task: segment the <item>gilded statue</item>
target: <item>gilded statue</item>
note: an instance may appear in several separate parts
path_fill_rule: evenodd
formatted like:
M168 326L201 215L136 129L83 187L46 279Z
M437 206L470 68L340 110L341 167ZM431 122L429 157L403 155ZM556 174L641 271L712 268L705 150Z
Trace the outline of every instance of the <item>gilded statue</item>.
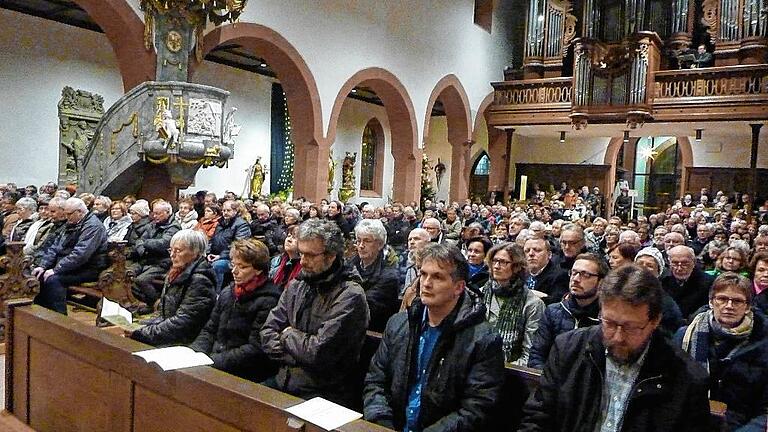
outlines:
M356 157L356 153L346 152L345 158L342 163L342 188L349 189L355 189L355 184L354 169Z
M250 196L254 199L258 198L261 194L262 187L265 180L265 175L264 168L260 162L262 157L257 157L255 162L249 170L250 172Z
M333 157L333 151L331 150L329 154L328 169L328 189L329 193L333 189L335 180L335 172L337 164Z

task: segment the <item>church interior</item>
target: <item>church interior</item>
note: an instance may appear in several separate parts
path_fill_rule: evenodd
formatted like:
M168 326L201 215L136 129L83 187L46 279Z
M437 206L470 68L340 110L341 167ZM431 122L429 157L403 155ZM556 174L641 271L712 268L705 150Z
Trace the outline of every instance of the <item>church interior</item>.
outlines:
M242 196L374 204L422 202L425 176L435 201L489 203L525 200L533 188L598 187L608 198L628 183L639 215L662 211L700 189L768 198L768 92L768 2L761 0L460 0L189 1L199 8L184 11L176 0L2 0L0 4L0 90L7 107L0 112L0 183L76 185L78 191L119 198L128 195L176 200L201 191ZM114 338L95 327L84 329L51 312L31 312L20 299L5 308L5 409L11 430L69 431L210 430L322 430L294 419L284 410L297 399L279 392L264 392L211 369L164 375L132 360L133 341ZM386 430L360 420L339 430ZM0 280L0 295L18 289ZM48 362L64 365L56 372L40 367ZM520 373L518 385L525 387L532 377ZM222 10L210 11L208 3L226 3ZM73 405L79 415L64 414Z

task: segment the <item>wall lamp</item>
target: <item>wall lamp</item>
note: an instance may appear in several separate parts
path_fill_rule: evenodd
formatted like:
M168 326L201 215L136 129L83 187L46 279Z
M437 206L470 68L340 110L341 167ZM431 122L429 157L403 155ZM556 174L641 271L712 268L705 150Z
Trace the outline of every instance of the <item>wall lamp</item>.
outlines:
M565 131L561 131L560 134L560 138L559 142L562 144L565 143L566 133Z
M627 130L625 130L623 136L623 143L625 144L629 143L630 137L630 132Z
M702 137L703 129L696 129L695 141L697 142L701 142Z

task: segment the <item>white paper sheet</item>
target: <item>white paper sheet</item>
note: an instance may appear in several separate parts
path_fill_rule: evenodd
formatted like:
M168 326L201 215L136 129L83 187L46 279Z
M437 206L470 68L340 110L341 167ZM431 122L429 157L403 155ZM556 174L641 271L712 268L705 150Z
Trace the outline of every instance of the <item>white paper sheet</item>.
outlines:
M308 400L285 410L302 419L310 422L326 430L332 430L337 428L352 421L362 418L362 414L349 409L319 397Z
M175 346L173 347L160 348L135 352L132 354L142 358L148 362L155 362L165 371L197 366L209 365L213 364L213 360L205 354L200 352L196 352L189 348L184 346Z

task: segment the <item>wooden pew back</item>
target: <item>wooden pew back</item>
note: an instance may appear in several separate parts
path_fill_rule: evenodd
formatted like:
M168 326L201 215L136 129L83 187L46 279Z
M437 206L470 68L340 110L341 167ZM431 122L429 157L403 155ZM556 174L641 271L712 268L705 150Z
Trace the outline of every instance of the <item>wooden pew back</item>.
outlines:
M83 324L27 302L11 304L9 310L10 334L6 359L6 409L24 423L41 432L52 431L134 432L166 430L205 431L322 431L318 427L293 417L284 409L298 403L301 399L241 379L209 367L202 367L165 372L130 353L149 346ZM341 427L341 431L383 431L388 430L360 420Z

